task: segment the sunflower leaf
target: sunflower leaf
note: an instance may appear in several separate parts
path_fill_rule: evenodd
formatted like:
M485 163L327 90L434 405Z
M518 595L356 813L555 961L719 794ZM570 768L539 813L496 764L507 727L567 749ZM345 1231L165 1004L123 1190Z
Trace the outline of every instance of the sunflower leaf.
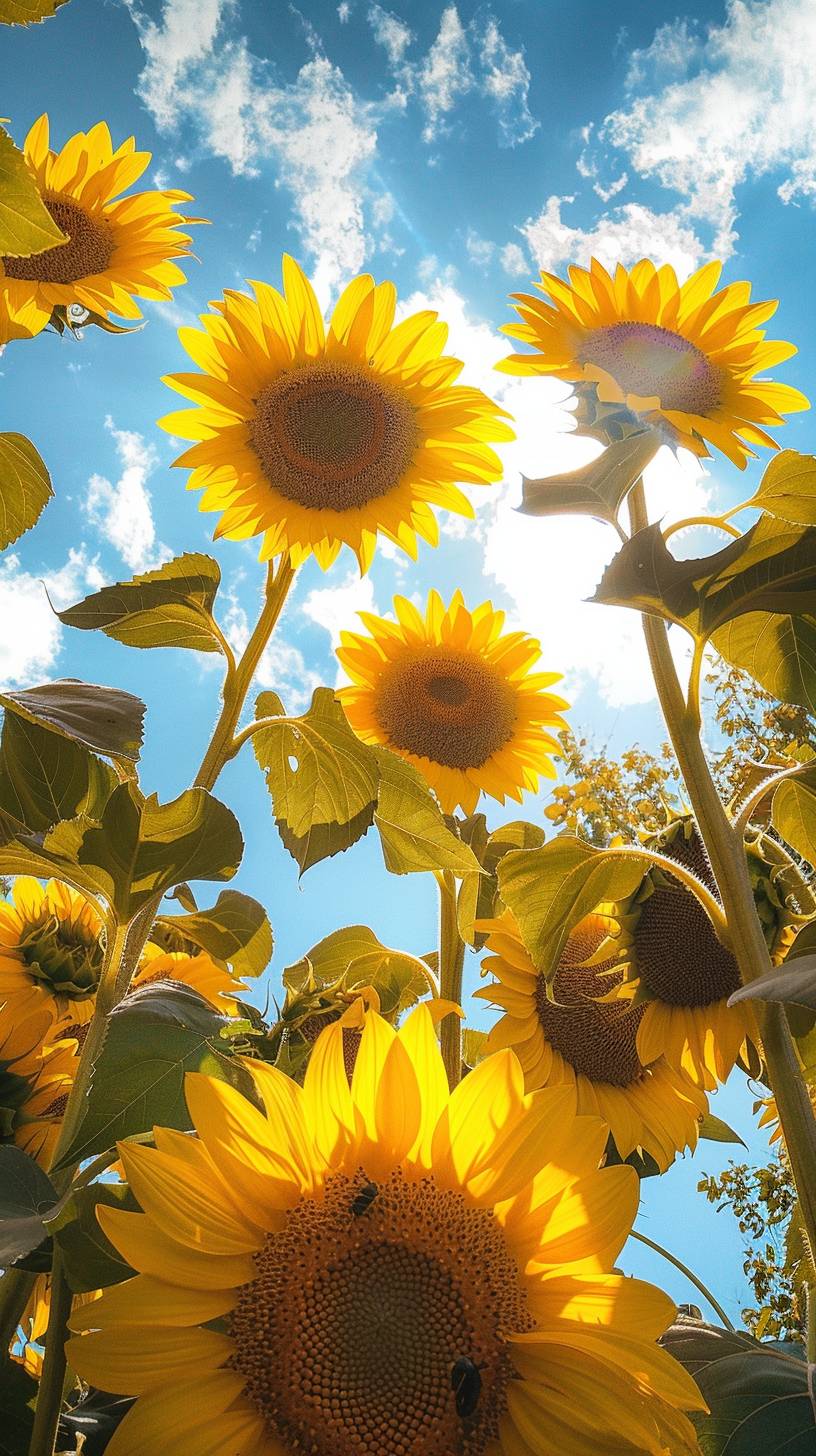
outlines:
M700 1138L722 1143L739 1144L747 1149L747 1145L737 1132L724 1121L708 1111L700 1117L698 1126Z
M0 811L6 811L32 832L45 832L61 820L81 814L95 815L101 812L117 781L113 770L81 744L13 712L7 712L4 717L0 750Z
M31 256L65 242L67 237L57 226L43 202L24 155L4 129L0 126L0 254L15 257ZM9 0L1 0L5 6Z
M44 1220L60 1206L60 1198L49 1177L32 1158L13 1145L2 1145L0 1149L0 1267L6 1268L28 1255L49 1236Z
M771 813L773 827L787 844L803 859L811 865L816 865L816 794L802 782L793 779L789 779L779 785L774 794Z
M134 1272L104 1234L97 1217L99 1205L138 1212L138 1206L126 1183L98 1183L72 1192L56 1216L47 1220L47 1228L61 1252L66 1280L74 1293L86 1293L118 1283L133 1276Z
M53 16L58 8L67 2L65 0L0 0L0 23L11 25L21 25L26 26L33 23L38 23Z
M521 513L541 517L562 514L585 514L614 525L622 503L660 447L661 439L657 431L649 429L635 432L609 446L594 460L574 471L555 476L536 479L522 478L522 497Z
M56 615L64 624L83 630L98 630L117 641L139 648L172 647L214 652L224 650L211 612L222 575L218 563L210 557L199 553L185 553L154 570L102 589Z
M265 969L272 955L273 945L272 929L265 909L256 899L234 890L221 891L215 906L178 916L164 915L157 920L157 926L179 934L215 958L230 963L236 975L257 976Z
M120 689L91 684L74 679L64 679L19 691L0 693L0 707L79 743L94 752L113 757L137 760L142 740L142 725L145 709L140 699Z
M3 1413L3 1420L0 1432L0 1456L19 1456L28 1450L33 1427L34 1407L40 1384L20 1363L5 1358L0 1365L0 1407Z
M785 521L805 525L816 525L816 458L787 448L775 455L767 467L755 494L748 503Z
M747 672L780 701L802 706L816 714L816 617L807 614L798 616L782 613L750 612L725 625L713 634L712 641L715 648L728 663Z
M302 991L312 979L319 989L331 987L342 978L347 990L371 985L378 991L381 1013L389 1019L408 1009L432 989L431 980L425 963L410 953L386 947L368 926L352 925L336 930L312 947L300 961L286 968L283 974L284 987L295 992Z
M816 1438L816 1419L808 1390L808 1366L795 1345L790 1344L790 1354L736 1331L728 1331L693 1320L683 1320L670 1328L660 1342L694 1378L710 1408L710 1414L694 1413L692 1418L704 1456L794 1456L811 1456Z
M395 874L429 871L441 872L447 870L458 876L481 875L481 868L473 850L448 828L437 802L417 769L387 749L375 749L374 753L380 769L380 778L374 819L380 834L386 869Z
M0 434L0 550L4 550L35 525L47 503L54 494L48 470L31 441L17 433Z
M188 1071L200 1071L225 1081L247 1093L251 1091L250 1075L230 1056L230 1042L220 1034L228 1022L191 988L170 982L156 982L134 991L110 1013L105 1039L94 1066L82 1120L60 1166L66 1166L101 1153L122 1139L150 1131L155 1124L186 1131L192 1127L184 1095L184 1078Z
M801 1006L816 1010L816 954L792 958L748 984L741 987L730 996L727 1003L730 1007L745 1000L761 1000L767 1002L779 1002Z
M504 856L498 868L499 891L504 902L514 914L527 949L540 973L549 979L554 974L568 936L578 922L604 901L623 899L637 888L650 862L649 856L630 850L599 850L574 836L562 835L537 849L513 851Z

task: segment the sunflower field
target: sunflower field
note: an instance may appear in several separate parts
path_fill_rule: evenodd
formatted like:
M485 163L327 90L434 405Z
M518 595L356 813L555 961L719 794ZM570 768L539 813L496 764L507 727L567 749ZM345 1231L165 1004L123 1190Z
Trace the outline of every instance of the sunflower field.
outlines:
M575 737L556 625L546 646L488 600L418 588L411 574L480 495L499 490L516 422L447 351L447 319L403 306L391 281L348 276L326 311L304 266L281 250L260 281L231 285L167 349L168 411L157 423L173 439L175 473L228 551L250 542L258 616L236 637L215 556L189 548L53 611L69 633L112 639L117 686L71 678L0 687L0 1456L781 1456L816 1453L816 465L816 456L780 447L776 434L809 401L776 372L797 349L766 331L776 307L710 260L685 279L659 260L543 271L505 310L508 352L496 367L535 399L542 378L564 383L577 433L597 443L596 456L576 470L523 479L520 508L531 540L569 514L603 523L609 560L592 600L599 618L624 608L640 624L667 739L664 761L592 762ZM151 156L98 121L67 137L43 113L24 136L0 129L0 340L6 377L35 336L52 336L42 367L43 409L62 410L60 357L104 335L108 359L132 349L144 301L169 303L184 290L199 219L188 192L144 182ZM705 1140L740 1141L711 1105L721 1087L747 1077L785 1179L763 1196L785 1228L784 1299L737 1329L706 1281L671 1252L671 1228L634 1228L643 1189ZM229 884L247 861L230 766L248 759L287 860L268 897L282 919L317 864L331 876L368 835L406 902L406 945L385 945L369 925L337 923L280 973L266 904ZM379 552L400 559L404 588L385 612L351 615L336 644L338 686L316 685L303 712L259 678L299 572L368 571ZM163 801L140 773L145 707L128 664L163 650L206 656L214 724L199 763L182 689L173 705L185 780ZM767 463L757 488L733 509L666 523L654 511L643 474L666 446L735 474L759 455ZM60 467L7 417L0 439L0 548L9 553L60 493ZM718 749L703 690L713 669L772 711L775 736ZM634 1240L687 1281L688 1305L620 1266ZM422 956L407 948L415 876L438 898L438 939ZM60 0L0 0L2 25L60 24ZM700 1187L745 1213L752 1195L725 1178ZM713 550L690 558L672 537L694 527ZM522 816L547 780L547 808Z

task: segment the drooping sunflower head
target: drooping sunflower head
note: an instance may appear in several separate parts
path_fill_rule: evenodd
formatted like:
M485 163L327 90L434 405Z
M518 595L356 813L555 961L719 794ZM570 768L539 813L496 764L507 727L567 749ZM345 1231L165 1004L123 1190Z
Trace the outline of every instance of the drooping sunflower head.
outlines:
M228 1451L234 1456L519 1456L584 1455L599 1441L616 1456L699 1452L685 1410L702 1407L694 1383L655 1342L672 1318L673 1306L656 1288L611 1272L638 1205L637 1177L629 1167L598 1169L607 1130L597 1118L573 1118L569 1089L548 1089L525 1097L520 1066L510 1051L485 1060L450 1095L430 1013L423 1005L408 1017L398 1034L373 1012L366 1020L351 1086L346 1076L340 1024L327 1027L315 1045L302 1089L271 1066L249 1063L264 1113L226 1084L197 1075L186 1080L195 1138L158 1128L155 1148L121 1145L125 1172L143 1213L100 1209L104 1230L138 1274L73 1316L68 1358L80 1377L103 1389L139 1397L109 1445L109 1456L160 1456L170 1430L186 1456Z
M67 885L52 879L44 890L36 879L20 876L13 882L12 903L0 902L0 999L22 1014L44 1006L61 1019L81 1024L90 1019L104 956L101 919L92 905Z
M47 1168L58 1136L65 1107L76 1073L78 1062L76 1041L68 1039L54 1040L56 1034L53 1016L46 1007L24 1014L7 1003L0 1006L0 1143L11 1142Z
M679 1151L696 1146L699 1118L707 1107L705 1095L681 1072L672 1069L662 1057L645 1066L638 1052L638 1032L645 1008L612 996L624 979L613 947L604 959L602 948L608 936L609 924L601 915L586 916L570 934L549 988L525 948L515 918L508 910L497 920L478 923L480 929L489 931L482 972L497 978L475 995L501 1008L504 1014L489 1032L487 1047L491 1052L510 1045L520 1060L527 1089L564 1085L576 1088L578 1112L599 1115L606 1121L621 1157L643 1149L665 1170Z
M562 751L552 731L567 726L560 714L567 702L548 691L562 674L532 671L541 655L540 643L521 632L502 633L504 614L487 602L469 612L458 590L446 609L437 591L430 591L424 617L405 597L394 598L397 623L365 613L359 614L370 636L343 631L337 655L353 684L338 693L352 728L365 742L384 744L417 766L436 793L445 812L452 813L459 804L467 815L473 812L482 790L503 803L506 796L519 801L524 790L536 791L539 775L555 776L551 756Z
M296 566L312 553L326 569L345 543L355 551L362 571L370 565L379 532L415 557L418 536L436 545L438 530L433 505L472 516L472 507L455 483L488 484L501 478L501 462L488 443L513 439L505 413L479 390L455 384L463 364L443 354L448 330L432 311L418 312L394 326L396 291L391 283L376 284L367 274L354 279L340 296L327 329L311 285L293 259L283 257L283 295L266 283L253 283L255 298L230 290L202 318L203 330L180 329L180 339L202 373L169 375L165 382L195 403L195 409L175 412L159 422L173 434L198 442L174 463L192 468L188 487L204 491L200 509L223 512L215 534L236 540L262 535L262 560L287 552Z
M154 190L121 195L144 173L152 154L136 151L133 137L114 149L106 123L100 122L87 133L76 133L58 153L49 147L49 118L43 114L31 129L24 144L25 158L50 215L67 240L29 257L0 256L0 289L13 309L32 304L49 315L76 305L106 319L114 314L131 320L142 317L135 298L166 300L172 298L172 288L186 281L175 260L190 253L191 239L178 226L195 220L175 212L175 204L191 200L186 192Z
M506 326L504 331L536 352L512 354L498 366L507 372L551 376L579 384L594 383L601 406L621 409L624 424L628 414L664 430L669 441L706 457L710 443L743 469L756 445L779 448L764 427L781 425L784 414L809 407L806 397L791 386L755 376L797 352L792 344L767 339L760 326L776 311L776 301L750 303L750 284L737 282L716 292L722 264L708 263L681 285L670 265L658 268L646 258L628 269L619 264L612 277L595 258L588 269L570 266L568 283L547 272L536 286L549 301L527 294L513 295L521 322Z

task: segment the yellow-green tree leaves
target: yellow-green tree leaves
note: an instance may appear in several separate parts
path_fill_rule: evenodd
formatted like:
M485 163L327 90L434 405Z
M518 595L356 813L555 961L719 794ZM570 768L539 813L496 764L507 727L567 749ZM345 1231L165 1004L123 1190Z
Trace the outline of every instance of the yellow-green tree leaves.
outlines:
M27 25L42 21L53 16L58 8L65 4L68 0L0 0L0 23L11 25Z
M209 652L222 651L220 634L213 620L213 605L220 582L220 570L217 562L208 556L197 553L185 553L154 570L102 589L56 615L64 624L83 630L99 629L111 638L134 647L177 647Z
M4 550L35 524L53 493L50 477L46 467L35 447L25 436L15 433L0 434L0 550Z
M574 471L557 476L534 479L523 477L522 513L534 516L548 516L562 514L585 514L614 525L622 503L660 447L661 439L657 431L648 430L635 432L622 440L609 445L598 458Z
M17 148L8 133L0 126L0 255L29 256L66 242L65 236L54 222L44 204L21 150ZM0 4L7 4L7 0L0 0Z

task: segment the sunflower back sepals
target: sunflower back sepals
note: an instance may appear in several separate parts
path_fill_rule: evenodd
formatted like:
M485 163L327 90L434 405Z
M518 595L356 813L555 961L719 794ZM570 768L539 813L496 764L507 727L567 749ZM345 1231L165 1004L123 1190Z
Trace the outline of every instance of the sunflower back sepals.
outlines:
M539 479L522 478L522 502L519 508L522 514L540 517L569 514L586 515L605 522L619 529L619 512L627 496L664 441L657 430L636 427L619 440L605 440L606 447L598 458L573 471Z

